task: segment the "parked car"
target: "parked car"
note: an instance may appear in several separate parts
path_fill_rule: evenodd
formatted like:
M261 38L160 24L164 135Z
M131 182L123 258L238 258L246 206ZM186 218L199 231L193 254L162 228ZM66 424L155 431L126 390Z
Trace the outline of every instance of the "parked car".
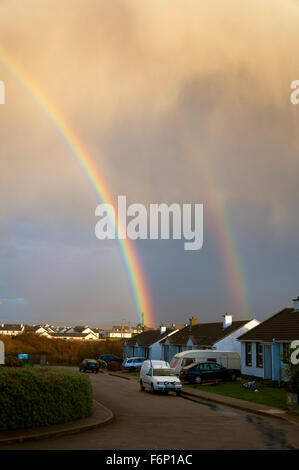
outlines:
M174 370L170 368L168 363L164 361L150 360L144 361L140 371L140 391L150 390L153 394L157 391L164 391L164 393L168 393L170 391L174 391L178 397L181 392L182 385L180 379L175 375Z
M224 367L217 363L213 363L201 362L203 363L191 364L186 367L182 368L180 374L180 379L199 384L205 381L223 380L224 381L233 381L241 375L240 369L229 369Z
M100 367L98 361L97 361L93 359L84 359L81 363L79 367L79 371L81 372L85 372L89 371L94 373L98 373Z
M229 351L210 350L206 349L207 350L190 350L181 352L176 354L172 359L170 363L170 367L174 369L176 374L179 375L182 368L200 362L217 363L224 367L234 369L241 369L241 363L240 356L237 352Z
M146 358L142 357L133 357L129 358L126 358L122 365L124 369L134 371L132 370L140 369L142 365Z
M114 355L101 355L99 358L99 359L104 361L108 364L110 362L117 362L122 363L123 361L123 359Z

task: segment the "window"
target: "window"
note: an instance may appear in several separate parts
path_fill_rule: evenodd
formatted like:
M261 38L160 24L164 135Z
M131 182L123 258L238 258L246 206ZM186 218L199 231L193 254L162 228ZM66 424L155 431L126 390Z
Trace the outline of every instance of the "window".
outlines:
M203 363L199 365L199 370L201 371L205 371L210 370L210 365L206 363Z
M179 358L174 357L170 363L170 367L173 368L175 368L179 360Z
M262 368L263 366L263 345L260 343L256 343L256 366Z
M182 362L182 365L185 367L193 363L194 361L194 359L192 358L184 358Z
M252 366L252 344L250 343L245 343L245 347L246 361L246 366Z
M211 369L214 370L220 370L221 368L221 366L220 365L215 363L211 363L210 366Z

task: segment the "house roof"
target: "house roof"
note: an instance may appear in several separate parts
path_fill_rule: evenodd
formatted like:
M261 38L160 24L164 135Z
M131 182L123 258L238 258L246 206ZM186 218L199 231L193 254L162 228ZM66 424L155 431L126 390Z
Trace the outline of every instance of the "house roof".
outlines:
M51 336L54 337L58 338L69 337L74 337L74 338L78 337L82 337L82 338L87 336L93 333L83 333L67 332L63 333L59 332L61 333L51 333Z
M198 345L211 346L216 343L223 338L227 336L240 328L251 320L244 320L242 321L233 321L230 327L223 328L223 322L207 323L199 323L191 326L189 325L180 330L167 338L170 344L179 345L186 345L190 337L194 345Z
M23 325L19 324L1 324L0 326L0 330L3 331L22 331L24 329Z
M162 335L159 328L155 330L151 329L143 332L126 341L126 345L132 346L138 343L138 345L142 347L151 345L164 338L168 336L168 334L174 331L170 329L166 329L166 330Z
M78 326L73 327L74 332L78 333L82 333L85 329L90 328L87 326L80 325Z
M25 331L28 332L34 332L41 328L45 330L46 332L46 330L43 326L39 325L31 326L32 325L28 325L25 327Z
M245 341L249 340L254 341L254 340L268 342L272 342L273 339L278 340L286 341L287 340L291 341L299 338L299 312L294 310L293 308L285 308L280 311L257 326L239 337L238 340Z

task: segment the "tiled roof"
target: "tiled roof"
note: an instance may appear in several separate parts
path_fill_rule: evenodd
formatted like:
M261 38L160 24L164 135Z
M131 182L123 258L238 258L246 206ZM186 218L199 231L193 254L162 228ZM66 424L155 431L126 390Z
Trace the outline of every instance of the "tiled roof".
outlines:
M293 308L285 308L279 312L258 325L238 338L240 340L255 340L259 341L272 342L273 339L277 340L281 340L290 341L299 339L299 312L294 310Z
M251 320L244 320L242 321L233 321L231 326L224 328L222 322L210 323L199 323L192 326L189 325L180 330L167 338L170 344L179 345L186 345L190 336L194 345L211 346L223 338L242 327Z
M73 328L74 332L81 333L86 329L90 327L84 326L76 326L74 327Z
M167 329L162 335L159 328L156 330L148 330L141 333L126 341L126 345L132 346L138 343L138 345L142 347L151 345L167 336L173 330L169 329Z
M73 333L64 332L66 333L51 333L50 335L53 337L59 338L70 337L74 337L74 338L78 337L82 337L82 338L86 337L86 336L91 333L77 333L71 332Z
M19 324L1 324L0 327L0 331L22 331L23 329L23 325Z

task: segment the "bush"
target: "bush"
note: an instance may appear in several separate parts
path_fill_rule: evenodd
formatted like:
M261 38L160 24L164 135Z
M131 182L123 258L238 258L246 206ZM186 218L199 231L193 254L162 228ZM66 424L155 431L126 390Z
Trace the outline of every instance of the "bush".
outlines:
M51 370L38 369L34 370L26 369L14 369L2 368L0 371L0 430L28 428L63 423L74 420L87 417L91 414L93 406L93 401L92 388L89 379L74 372L55 369Z
M99 364L99 368L102 369L107 369L107 363L105 361L98 359L97 361Z
M24 365L24 361L14 356L6 356L5 359L5 366L10 367L23 367Z

